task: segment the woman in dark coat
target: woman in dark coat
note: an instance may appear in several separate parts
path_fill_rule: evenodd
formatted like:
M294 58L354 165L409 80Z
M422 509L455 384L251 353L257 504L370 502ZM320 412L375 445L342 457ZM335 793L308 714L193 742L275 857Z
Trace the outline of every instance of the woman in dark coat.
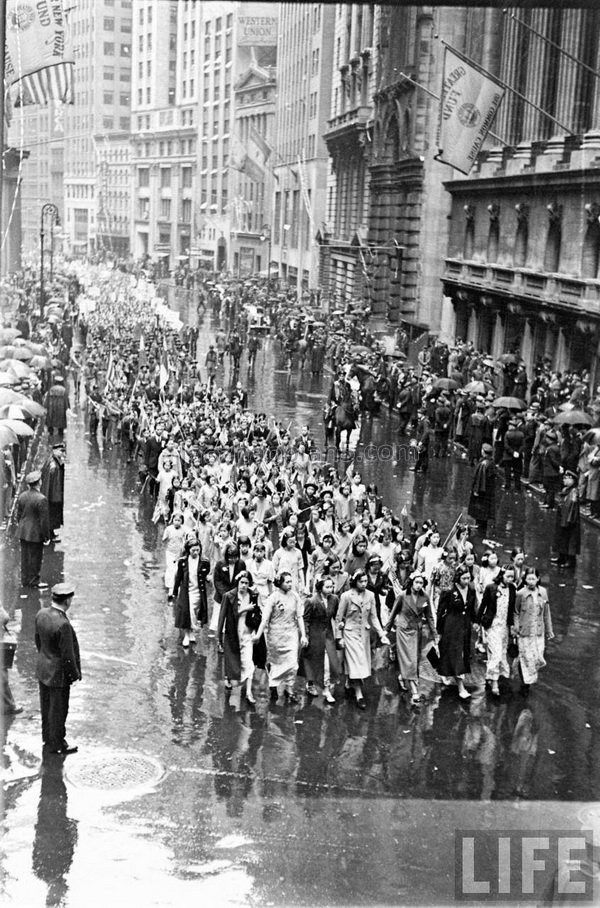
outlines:
M475 469L468 508L468 512L476 521L479 530L482 535L486 535L489 521L494 520L496 507L496 468L493 458L493 448L487 443L482 446L482 457Z
M340 674L341 669L335 643L332 620L336 616L339 599L334 594L334 579L326 576L315 580L315 594L304 602L304 621L309 644L301 653L301 671L307 679L307 693L311 696L318 696L315 684L323 688L325 702L334 703L335 699L331 691L330 676Z
M550 559L561 567L569 567L574 568L576 564L576 557L580 550L580 508L576 474L571 471L566 471L563 476L563 487L557 499L557 511L553 544L553 548L557 554Z
M256 702L252 692L252 682L255 667L266 668L266 645L263 635L254 643L253 634L260 624L261 613L258 593L251 588L251 579L248 571L241 571L237 576L236 587L224 594L221 604L218 628L218 638L224 653L226 687L230 689L232 680L243 686L247 700L251 705Z
M175 627L180 630L180 642L185 648L191 642L196 642L195 632L208 622L208 614L206 584L206 579L210 570L210 562L202 557L202 550L199 541L192 537L186 541L184 548L184 556L178 560L172 597L175 601L174 610Z
M212 614L211 631L216 630L223 596L228 592L236 587L239 573L246 570L246 563L239 558L239 550L235 544L230 543L224 547L223 560L217 562L214 569L213 578L215 607Z
M470 583L471 579L470 570L463 565L456 570L453 589L441 593L438 609L437 629L440 636L439 647L440 658L437 670L443 679L453 677L457 680L459 696L463 699L467 699L471 696L464 686L464 675L470 672L471 625L476 619L476 594Z
M486 674L486 685L490 686L492 694L497 697L500 693L499 686L499 677L510 678L510 665L508 659L509 631L513 626L516 595L515 578L515 570L512 564L505 564L492 582L485 587L478 615L478 622L485 631L485 642L487 655Z

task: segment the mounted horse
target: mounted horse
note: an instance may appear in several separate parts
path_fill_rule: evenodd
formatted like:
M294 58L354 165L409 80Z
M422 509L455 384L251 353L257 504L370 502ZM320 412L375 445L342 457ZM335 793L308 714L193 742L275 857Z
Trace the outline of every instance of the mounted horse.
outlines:
M324 409L325 442L335 439L335 446L339 451L342 432L346 432L346 448L349 449L351 432L356 428L359 406L355 394L347 381L343 380L336 380L332 386L328 403Z
M348 373L348 379L356 377L360 385L360 409L371 417L379 412L380 404L380 400L377 392L378 386L376 377L368 367L358 364L353 364Z

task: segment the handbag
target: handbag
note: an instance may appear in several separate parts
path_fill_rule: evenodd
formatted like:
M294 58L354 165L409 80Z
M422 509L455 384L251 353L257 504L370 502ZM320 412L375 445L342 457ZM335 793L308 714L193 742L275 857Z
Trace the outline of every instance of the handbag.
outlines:
M516 638L512 638L508 645L507 650L507 654L510 659L516 659L519 654L519 648L518 643Z
M3 657L3 665L5 669L13 668L14 657L17 645L16 641L4 640L2 641Z
M246 612L245 623L247 628L252 631L257 631L260 626L262 619L262 615L260 607L258 604L254 604L253 608Z
M435 645L427 651L426 657L433 668L437 671L439 665L440 659L439 653Z
M343 633L344 627L343 623L339 625L339 635L335 639L335 646L337 650L342 650L345 648L343 644Z

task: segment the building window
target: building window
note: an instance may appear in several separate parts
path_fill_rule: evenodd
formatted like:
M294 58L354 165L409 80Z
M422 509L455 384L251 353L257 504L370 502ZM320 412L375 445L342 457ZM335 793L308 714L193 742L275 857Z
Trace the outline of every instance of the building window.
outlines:
M464 206L465 216L465 228L463 248L463 257L466 259L472 259L474 251L475 229L475 210L473 206L469 204Z
M139 88L141 89L138 89L138 105L142 105L143 103L143 89Z
M185 199L182 201L181 216L182 222L187 223L191 223L192 203L190 199Z
M148 220L149 216L149 200L144 198L138 200L138 218L141 220Z
M186 166L182 168L182 188L192 188L192 167Z
M144 9L142 6L139 11L139 24L142 25L144 24Z
M123 131L129 131L130 125L130 118L127 116L123 116L119 118L119 129Z
M581 276L585 279L597 279L600 263L600 224L598 218L600 213L599 206L593 204L585 206L588 217L588 223L584 238L582 253L582 259Z
M111 117L104 117L103 120L103 128L105 129L109 129L109 130L114 128L114 119Z
M146 103L150 104L151 102L151 88L149 87L147 87L146 92Z
M138 167L138 186L143 188L145 187L149 187L149 167Z
M138 76L139 78L143 78L143 63L141 60L138 64Z
M114 69L112 68L104 68L104 80L109 81L113 81L114 79Z
M105 91L103 94L103 103L106 105L112 105L114 102L114 93L112 92Z
M129 107L130 102L130 95L127 93L120 93L119 97L119 101L120 105Z
M498 205L494 203L487 207L490 215L490 221L488 233L487 252L487 261L493 263L497 263L498 259L500 231L499 230L499 209Z
M115 50L115 46L113 42L104 42L104 56L114 56Z
M120 55L123 57L130 57L131 53L131 48L130 44L121 44L120 47ZM150 46L148 49L151 50Z
M110 31L114 31L115 25L115 19L111 17L104 17L103 24L104 30Z
M232 28L233 22L233 16L231 13L227 15L226 22L226 28L228 29Z
M548 228L544 258L544 271L554 273L559 272L562 236L561 221L562 207L555 202L547 206L550 219Z
M223 18L219 17L215 20L215 33L217 33L221 32L222 28L222 19Z
M160 181L161 188L170 188L171 184L171 167L162 167L161 170L161 183Z
M139 49L140 53L143 53L144 49L144 37L142 33L139 37L138 41L139 45Z
M171 199L161 199L160 206L160 215L161 219L166 220L170 220L171 214Z

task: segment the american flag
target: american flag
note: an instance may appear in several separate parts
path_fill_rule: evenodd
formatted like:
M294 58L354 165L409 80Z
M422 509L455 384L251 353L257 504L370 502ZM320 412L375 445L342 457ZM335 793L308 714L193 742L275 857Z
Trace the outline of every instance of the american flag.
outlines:
M64 103L73 103L73 63L63 62L39 70L22 77L17 86L17 93L14 103L14 107L37 104L42 105L47 105L52 101L60 101Z

